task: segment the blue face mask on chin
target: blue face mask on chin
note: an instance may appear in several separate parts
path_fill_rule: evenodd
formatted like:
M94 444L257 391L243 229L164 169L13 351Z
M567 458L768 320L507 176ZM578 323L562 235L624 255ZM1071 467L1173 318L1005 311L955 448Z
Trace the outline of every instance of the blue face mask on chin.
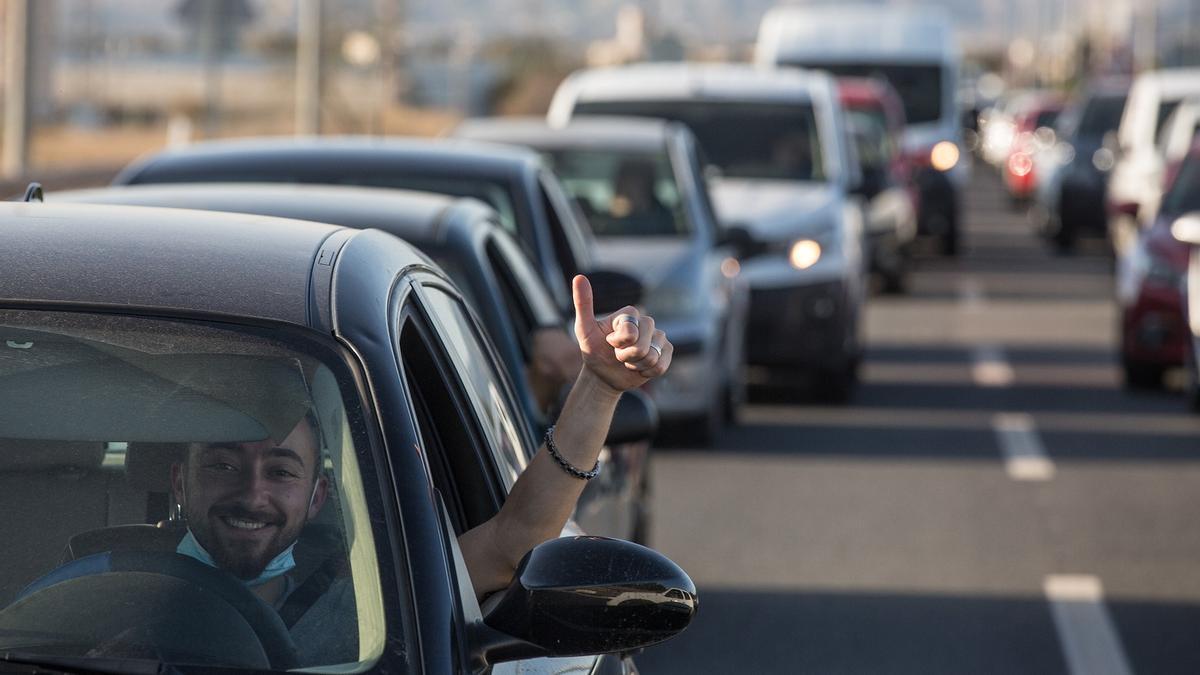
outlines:
M254 580L242 580L249 588L257 587L285 574L296 567L294 553L295 542L270 561L260 574ZM189 528L183 539L177 547L176 553L190 557L204 564L214 568L218 567L211 555L198 541Z

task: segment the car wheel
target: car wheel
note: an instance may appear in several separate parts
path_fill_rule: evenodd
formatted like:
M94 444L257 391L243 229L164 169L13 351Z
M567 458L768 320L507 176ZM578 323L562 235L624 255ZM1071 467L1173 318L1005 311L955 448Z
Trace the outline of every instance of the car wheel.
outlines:
M941 233L939 243L940 251L943 255L950 256L956 256L959 251L959 236L957 219L950 215L943 214L938 216L938 229Z
M1133 390L1152 390L1161 389L1163 385L1163 377L1165 370L1162 366L1132 361L1123 361L1123 367L1125 388Z
M726 383L724 390L723 421L728 425L738 425L741 406L747 401L747 387L743 378L735 375L734 380Z
M816 388L816 398L821 402L837 404L844 404L850 401L857 383L857 365L854 361L838 368L823 369L817 373Z

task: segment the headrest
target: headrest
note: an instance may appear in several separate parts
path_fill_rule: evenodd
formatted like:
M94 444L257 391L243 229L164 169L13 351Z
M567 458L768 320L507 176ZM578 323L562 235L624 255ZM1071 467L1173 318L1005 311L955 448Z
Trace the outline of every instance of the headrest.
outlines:
M152 493L169 493L171 489L171 464L182 462L186 458L187 444L177 443L131 442L126 449L125 466L126 479L130 486L139 490Z
M101 467L105 454L104 443L90 442L56 441L16 439L0 439L0 472L14 472L61 468L94 469Z

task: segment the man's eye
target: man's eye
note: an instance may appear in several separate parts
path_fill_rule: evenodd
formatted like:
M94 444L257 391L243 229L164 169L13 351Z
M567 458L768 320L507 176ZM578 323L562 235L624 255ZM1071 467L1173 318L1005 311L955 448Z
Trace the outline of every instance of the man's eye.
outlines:
M213 462L205 467L211 470L224 472L233 471L237 471L236 467L228 463L222 462Z
M287 469L280 468L278 469L274 469L271 473L275 476L279 478L286 478L290 479L300 477L297 473Z

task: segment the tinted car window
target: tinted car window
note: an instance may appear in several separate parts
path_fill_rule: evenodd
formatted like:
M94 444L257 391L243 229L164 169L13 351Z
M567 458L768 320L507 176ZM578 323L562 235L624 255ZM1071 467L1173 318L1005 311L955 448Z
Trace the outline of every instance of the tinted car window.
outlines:
M822 155L813 107L807 104L682 101L593 101L577 103L575 114L608 114L656 117L682 122L690 128L703 148L706 159L726 176L737 178L820 181L825 179Z
M935 64L855 63L817 63L810 62L789 64L817 70L825 70L837 77L859 77L885 80L895 88L903 103L906 121L910 124L933 122L942 117L942 66Z
M594 233L599 237L618 236L685 236L691 229L684 215L680 196L669 158L665 152L657 153L586 149L570 149L546 152L548 159L563 185L581 207Z
M85 657L150 658L178 663L263 668L260 630L239 616L234 599L274 559L293 551L297 564L283 575L288 584L305 584L316 569L341 569L301 608L287 600L274 609L289 625L301 667L367 665L381 655L385 642L380 576L353 427L362 429L361 410L337 385L342 366L317 350L264 333L128 317L2 311L0 323L0 500L5 545L0 551L0 649ZM247 505L242 490L251 482L272 495L269 504Z

